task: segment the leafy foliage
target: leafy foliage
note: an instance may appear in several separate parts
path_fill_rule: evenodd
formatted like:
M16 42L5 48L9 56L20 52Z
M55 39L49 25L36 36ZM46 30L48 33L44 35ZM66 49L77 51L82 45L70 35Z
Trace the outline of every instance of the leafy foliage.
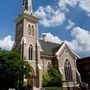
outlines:
M50 83L51 79L48 73L46 72L44 72L43 75L43 82L42 82L44 87L47 86L49 86L49 81Z
M19 54L14 51L8 51L0 50L0 86L1 88L6 87L6 88L15 87L21 87L23 84L23 76L27 77L29 74L30 71L31 73L31 68L29 64L20 58Z
M60 72L56 69L53 67L52 67L47 71L49 72L45 72L43 75L43 85L44 87L48 87L53 86L51 87L57 86L55 87L63 85L62 84L62 76Z
M50 85L53 86L61 86L62 84L62 76L60 72L53 67L51 67L48 72L51 78L51 80Z

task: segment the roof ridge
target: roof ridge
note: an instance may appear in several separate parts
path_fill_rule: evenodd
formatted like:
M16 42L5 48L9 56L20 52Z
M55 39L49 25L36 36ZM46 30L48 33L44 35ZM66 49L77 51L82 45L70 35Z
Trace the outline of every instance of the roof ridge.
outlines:
M44 41L41 39L38 40L48 43L50 43L60 45L64 42L61 42L61 44L59 43L52 42L48 41Z

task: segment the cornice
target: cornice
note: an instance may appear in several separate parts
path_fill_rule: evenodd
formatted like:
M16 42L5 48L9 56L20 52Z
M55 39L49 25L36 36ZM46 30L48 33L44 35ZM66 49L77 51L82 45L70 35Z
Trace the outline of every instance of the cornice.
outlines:
M35 15L33 14L23 13L17 17L15 21L17 23L24 19L25 18L34 22L38 22L39 18Z

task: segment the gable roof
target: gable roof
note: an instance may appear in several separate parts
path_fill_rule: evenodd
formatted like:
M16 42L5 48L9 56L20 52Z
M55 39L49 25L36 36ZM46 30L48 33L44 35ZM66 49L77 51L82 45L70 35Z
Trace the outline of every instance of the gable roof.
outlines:
M43 51L42 54L47 55L53 56L55 52L57 52L59 48L60 48L62 44L59 44L51 42L40 40L39 41L39 42Z

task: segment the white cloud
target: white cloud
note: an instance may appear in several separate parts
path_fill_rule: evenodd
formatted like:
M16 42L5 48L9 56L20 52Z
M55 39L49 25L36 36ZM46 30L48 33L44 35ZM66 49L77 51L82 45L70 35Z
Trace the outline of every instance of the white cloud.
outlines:
M90 0L80 0L80 4L79 5L82 9L88 13L89 16L90 14Z
M39 8L35 13L41 18L42 18L46 17L46 13L44 11L43 7L41 5Z
M5 37L1 40L0 41L0 48L7 50L11 50L12 46L13 46L14 42L15 41L11 40L11 36L9 35Z
M68 5L72 7L75 7L77 4L79 0L59 0L58 4L60 8L64 10L64 9L68 10L68 8L66 6Z
M60 45L62 41L58 38L60 37L55 36L50 33L46 33L46 41L57 43L60 43Z
M90 55L90 32L86 30L79 27L77 27L73 28L73 30L71 32L72 40L70 41L65 40L64 42L67 43L68 46L74 51L79 54L82 54L88 56L86 55ZM46 41L57 43L61 43L62 41L63 40L59 39L59 37L55 36L50 33L46 33Z
M53 9L49 4L47 7L41 7L43 6L39 7L39 8L35 13L39 16L40 20L40 24L44 25L46 27L55 27L61 25L65 20L65 14L58 9L60 8L55 9L57 10Z
M61 9L65 10L69 10L66 6L68 5L72 7L76 7L77 3L81 9L85 11L88 15L89 17L90 15L90 0L59 0L58 4Z
M70 20L68 20L68 26L65 28L68 30L74 27L75 26L74 22L73 22Z
M46 27L55 27L60 25L63 24L66 19L65 10L68 11L69 11L68 7L66 6L68 5L74 8L75 7L78 5L78 6L88 14L89 17L90 15L90 0L57 0L58 4L56 7L58 8L51 7L50 5L45 6L47 7L40 6L36 12L35 13L39 16L40 20L39 19L40 23L41 24Z
M68 5L74 8L75 7L78 5L78 6L88 14L89 17L90 15L90 0L57 0L58 4L59 5L55 7L57 7L57 9L54 8L49 5L45 6L47 7L40 6L36 12L35 13L39 16L40 20L40 24L41 24L46 27L55 27L60 25L63 24L66 19L65 13L65 9L66 11L70 11L69 10L67 6Z
M71 41L65 41L72 49L78 53L79 52L83 53L87 53L90 52L90 32L79 27L75 27L75 29L74 27L71 33L71 34L73 38Z

